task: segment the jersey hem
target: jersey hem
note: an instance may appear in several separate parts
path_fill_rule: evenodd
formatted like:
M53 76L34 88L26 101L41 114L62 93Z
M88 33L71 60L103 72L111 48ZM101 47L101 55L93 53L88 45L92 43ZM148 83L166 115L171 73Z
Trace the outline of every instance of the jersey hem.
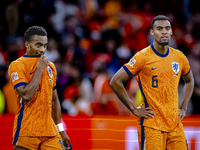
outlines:
M14 86L14 90L15 89L20 86L23 85L27 85L27 83L25 82L21 82L19 83L18 83Z
M30 57L34 58L38 58L42 55L23 55L23 57Z
M130 77L134 76L133 75L125 65L123 65L123 68L129 76Z
M169 130L165 129L167 130L159 128L154 126L148 125L144 124L146 123L140 124L140 122L137 123L140 125L146 127L152 128L156 130L167 132L172 132L176 131L182 127L182 123L180 122L178 122L176 126L172 129ZM141 118L142 120L142 117ZM140 120L139 119L139 121L140 121Z
M57 89L57 86L55 86L54 85L53 90Z
M190 69L186 74L182 74L182 76L186 76L190 73Z

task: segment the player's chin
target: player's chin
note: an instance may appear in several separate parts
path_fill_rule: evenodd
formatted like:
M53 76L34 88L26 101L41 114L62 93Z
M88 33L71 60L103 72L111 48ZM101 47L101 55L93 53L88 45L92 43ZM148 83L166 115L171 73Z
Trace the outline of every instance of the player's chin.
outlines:
M169 44L168 40L167 42L160 42L159 45L163 46L167 46Z

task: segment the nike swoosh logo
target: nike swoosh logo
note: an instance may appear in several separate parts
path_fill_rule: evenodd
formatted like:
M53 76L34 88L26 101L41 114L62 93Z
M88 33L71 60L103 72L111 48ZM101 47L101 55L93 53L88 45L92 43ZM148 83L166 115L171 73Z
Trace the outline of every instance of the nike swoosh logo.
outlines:
M31 76L35 71L31 72L30 73Z
M154 68L151 68L151 70L154 70L158 68L158 67Z

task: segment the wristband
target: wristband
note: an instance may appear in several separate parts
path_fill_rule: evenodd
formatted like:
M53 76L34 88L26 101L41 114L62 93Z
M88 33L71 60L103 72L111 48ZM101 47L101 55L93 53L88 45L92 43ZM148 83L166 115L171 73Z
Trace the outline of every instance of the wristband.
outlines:
M62 123L60 123L56 125L58 132L60 132L64 131L64 129Z

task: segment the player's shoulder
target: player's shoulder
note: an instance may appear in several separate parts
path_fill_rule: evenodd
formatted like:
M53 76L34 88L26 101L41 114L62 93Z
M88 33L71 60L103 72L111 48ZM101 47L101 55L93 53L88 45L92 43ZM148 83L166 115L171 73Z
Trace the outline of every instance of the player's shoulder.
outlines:
M140 55L144 55L142 56L147 57L151 56L152 52L150 44L149 46L144 48L140 51Z
M17 68L22 67L24 66L24 63L20 60L22 60L22 57L19 58L15 60L10 63L9 68L14 67L19 67Z
M178 56L176 57L186 57L181 50L170 47L169 46L169 50L174 54Z
M54 70L56 70L55 64L52 62L50 62L49 65L50 68Z
M149 46L145 48L140 51L141 52L145 54L150 53L151 49L151 46Z
M54 63L50 61L49 64L50 67L55 67L55 64Z
M142 57L146 58L150 56L151 51L151 47L149 46L137 52L136 55L140 55L138 56Z

